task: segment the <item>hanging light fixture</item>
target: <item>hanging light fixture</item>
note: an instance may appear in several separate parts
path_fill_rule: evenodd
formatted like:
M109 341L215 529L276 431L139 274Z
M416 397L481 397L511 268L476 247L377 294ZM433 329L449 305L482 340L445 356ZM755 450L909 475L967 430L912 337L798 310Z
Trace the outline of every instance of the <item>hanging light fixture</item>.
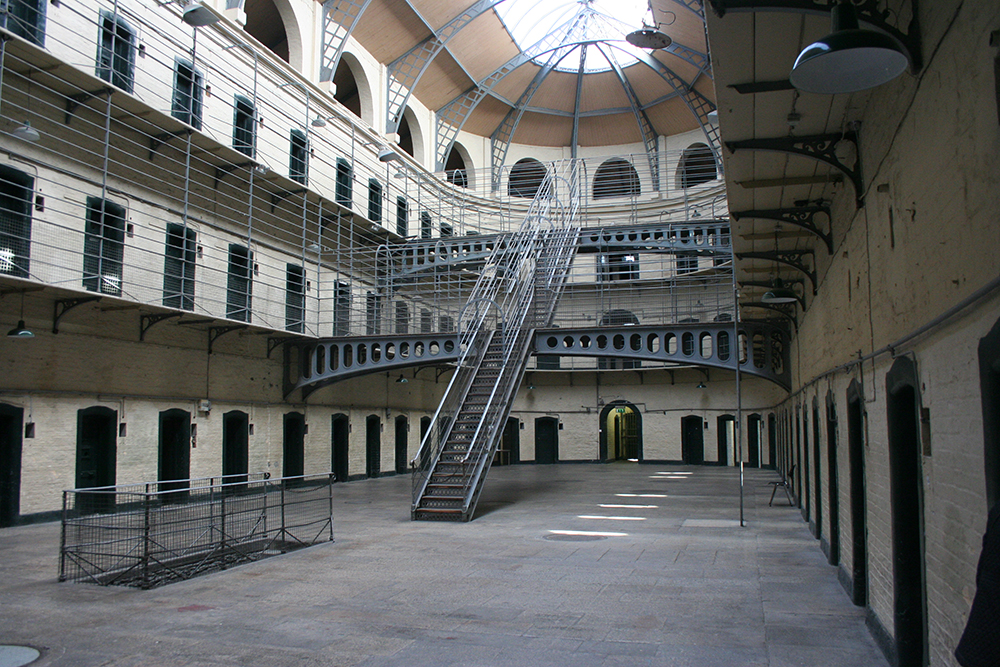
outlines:
M24 293L22 290L21 298L20 318L16 327L10 330L7 334L7 338L20 339L26 339L33 338L34 336L33 332L26 328L24 319Z
M327 120L321 116L317 115L315 119L312 120L311 124L313 127L320 128L327 126Z
M403 384L408 383L408 380L402 375L404 374L400 374L400 375L395 381L396 383Z
M767 304L781 304L796 303L798 300L796 293L790 288L786 286L780 277L776 277L772 284L772 288L762 295L761 302Z
M40 141L40 135L38 131L32 127L29 120L25 120L24 124L23 124L12 131L12 135L16 138L33 143Z
M704 381L700 381L696 387L698 389L705 389L708 387L707 386Z
M652 20L652 25L647 24L643 18L643 24L641 29L631 32L626 35L626 40L631 44L639 48L655 50L656 49L663 49L671 45L672 41L671 37L660 31L659 26L668 24L658 24L655 19L654 11L650 3L648 7L649 16Z
M191 2L183 7L182 20L193 27L205 27L217 23L221 17L216 14L206 6L200 2Z
M849 93L867 89L883 84L895 78L908 67L908 57L899 44L886 34L866 29L860 29L855 8L851 3L840 1L831 9L832 33L803 49L796 60L788 79L796 89L806 92L825 94Z
M396 150L389 148L382 148L378 154L378 161L386 163L392 161L401 161L402 159L398 152Z

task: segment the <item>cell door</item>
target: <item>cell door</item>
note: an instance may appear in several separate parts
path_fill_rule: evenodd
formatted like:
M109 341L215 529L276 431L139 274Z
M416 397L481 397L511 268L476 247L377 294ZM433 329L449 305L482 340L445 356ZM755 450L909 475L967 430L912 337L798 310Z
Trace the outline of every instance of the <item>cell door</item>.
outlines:
M500 452L499 450L497 462L502 465L519 463L520 423L519 419L508 416L503 433Z
M248 459L249 419L247 414L241 411L231 411L223 415L223 448L222 467L223 479L225 483L238 483L247 481L248 473Z
M283 464L282 473L284 477L292 477L304 475L304 452L305 418L303 414L296 412L284 414L283 423Z
M682 459L685 464L700 465L704 463L703 422L701 416L687 416L682 418Z
M337 481L347 481L349 477L349 417L344 414L337 414L332 416L331 427L331 469Z
M555 464L558 460L558 419L554 417L540 417L535 420L535 459L537 464Z
M621 424L622 450L623 458L633 461L638 461L640 458L641 442L641 432L639 416L635 411L630 408L622 417Z
M93 407L78 411L76 466L76 489L114 486L116 479L117 411L104 407ZM77 509L83 513L91 512L108 511L113 507L115 500L114 493L86 493L77 495Z
M397 474L404 474L407 472L408 458L407 444L408 424L408 419L401 415L396 417L395 422L395 470Z
M735 418L731 415L722 415L717 418L717 433L718 443L717 448L718 464L722 466L729 466L729 451L731 448L731 444L735 439Z
M165 502L180 502L186 498L190 483L190 450L191 418L189 412L179 409L173 409L159 413L158 461L158 488L160 492L166 492L162 497Z
M378 477L380 473L381 440L381 423L379 417L375 415L369 415L366 419L366 474L368 478Z
M748 416L747 424L748 467L759 468L761 463L761 443L762 420L760 414L755 413Z
M850 480L852 563L852 600L855 605L865 606L868 600L867 591L867 520L866 497L863 399L858 382L853 380L847 391L848 449Z
M20 482L21 470L23 409L7 405L0 404L0 528L16 524L19 513Z

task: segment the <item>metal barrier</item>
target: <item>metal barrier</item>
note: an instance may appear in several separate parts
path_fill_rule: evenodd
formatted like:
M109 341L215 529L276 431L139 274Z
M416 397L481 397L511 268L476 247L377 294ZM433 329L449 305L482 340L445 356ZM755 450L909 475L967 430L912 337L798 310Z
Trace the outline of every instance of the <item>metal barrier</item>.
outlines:
M59 573L59 580L137 587L147 589L326 541L333 541L332 473L271 479L264 472L260 474L159 482L64 491Z

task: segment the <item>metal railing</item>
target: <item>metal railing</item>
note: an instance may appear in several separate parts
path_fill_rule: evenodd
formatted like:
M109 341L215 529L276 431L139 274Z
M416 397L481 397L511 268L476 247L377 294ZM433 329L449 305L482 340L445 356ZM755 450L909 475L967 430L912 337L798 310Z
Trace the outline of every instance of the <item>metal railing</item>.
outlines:
M70 490L63 491L59 580L137 587L147 589L326 541L333 541L332 473L271 479L264 473Z

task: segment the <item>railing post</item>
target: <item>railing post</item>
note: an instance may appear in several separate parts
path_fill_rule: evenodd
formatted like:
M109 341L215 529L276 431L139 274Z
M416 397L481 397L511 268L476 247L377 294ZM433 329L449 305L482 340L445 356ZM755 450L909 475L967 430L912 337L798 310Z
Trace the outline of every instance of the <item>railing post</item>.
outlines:
M328 498L329 520L329 541L334 541L333 526L333 484L335 477L332 472L328 474Z
M283 476L280 480L280 503L281 527L280 534L283 541L287 535L286 530L285 503L285 496L286 480ZM283 546L280 552L285 553L286 551ZM266 492L265 494L265 506L266 504Z
M224 479L220 486L220 491L219 495L220 501L220 534L219 543L220 569L226 569L225 560L226 538L226 495L224 485Z
M68 516L67 508L69 491L63 491L62 516L62 521L60 543L60 548L59 581L66 581L66 573L65 569L66 561L67 520Z
M148 483L145 488L144 501L144 519L143 542L143 553L141 569L141 574L142 580L141 589L147 589L150 587L149 580L150 538L150 518L151 509L150 505L151 499L150 486Z

